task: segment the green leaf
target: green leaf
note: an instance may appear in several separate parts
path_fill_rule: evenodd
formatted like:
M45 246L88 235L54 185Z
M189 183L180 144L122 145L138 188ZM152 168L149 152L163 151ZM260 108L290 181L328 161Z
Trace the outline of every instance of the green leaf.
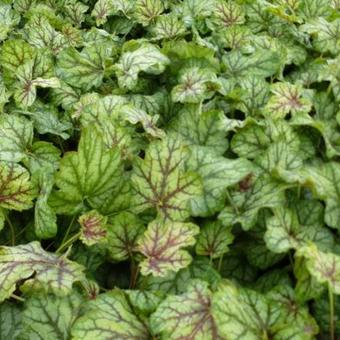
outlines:
M270 143L270 137L266 133L264 127L255 125L252 123L247 125L236 133L232 139L231 143L231 147L233 151L239 155L239 157L244 157L250 159L254 159L261 155L263 151Z
M155 334L160 334L162 338L181 339L187 338L196 339L218 339L218 333L215 322L212 316L210 307L212 294L208 287L207 283L203 281L195 280L191 284L187 291L183 294L176 296L168 296L157 308L156 312L152 314L150 321L151 328Z
M166 276L169 272L176 271L189 265L191 261L191 257L187 251L182 248L194 245L196 241L194 236L199 233L199 228L195 225L191 223L173 222L152 221L149 225L143 236L138 243L138 249L146 258L140 263L141 269L141 274L146 275L151 274L155 276Z
M264 80L258 77L253 75L248 76L243 78L239 80L240 92L240 98L236 104L236 107L247 115L252 116L256 116L260 114L263 108L268 101L269 93L269 88L268 83Z
M301 311L302 315L296 314L296 318L293 323L288 319L285 305L280 300L274 303L265 296L249 289L239 288L227 281L219 286L218 291L213 295L212 304L212 314L216 322L219 334L223 338L228 338L237 339L243 337L247 339L260 339L267 338L271 336L275 339L311 339L313 335L317 333L317 328L313 319L307 314L305 310ZM312 325L312 329L308 328ZM306 322L306 326L303 322Z
M340 294L340 256L330 252L324 252L319 250L315 244L311 243L303 247L299 248L296 254L297 257L303 257L306 262L306 267L310 275L314 277L316 281L322 284L327 284L334 294Z
M182 110L178 114L170 123L170 131L179 134L182 140L182 142L190 146L193 145L199 145L204 147L211 152L221 155L228 149L228 142L226 138L226 133L224 130L224 116L222 112L214 110L203 112L199 112L198 108L194 105L190 106L187 106Z
M272 309L272 313L276 316L277 320L276 322L286 325L294 325L294 328L300 328L300 334L295 333L297 338L311 338L317 335L319 331L319 327L314 319L309 313L308 306L306 305L300 304L296 301L296 297L292 288L286 285L284 286L278 286L271 290L267 296L271 305Z
M48 201L49 196L51 192L54 182L49 176L50 175L46 172L38 178L40 189L38 198L35 204L34 219L34 224L36 236L41 239L46 239L51 238L55 236L57 232L57 218L55 213L53 209L49 206ZM45 167L42 169L46 169Z
M142 276L139 285L140 289L145 289L158 292L160 291L166 294L178 294L186 292L191 283L193 279L198 279L209 283L212 288L215 288L221 278L218 272L211 266L210 261L206 258L199 257L201 258L196 259L187 267L182 269L177 272L173 272L169 273L164 277L154 276L150 275L146 277Z
M226 76L234 78L243 77L251 74L255 76L265 78L274 75L278 71L279 65L279 57L277 53L269 50L256 50L253 54L249 55L244 55L237 51L232 51L225 54L222 60L223 64L225 68L225 72Z
M43 335L44 339L49 340L59 339L62 340L66 340L70 338L71 329L73 325L80 313L81 304L83 299L81 297L78 293L72 293L71 295L64 297L60 297L52 295L41 295L33 296L25 300L24 308L25 307L22 317L22 331L20 335L20 339L30 339L39 338Z
M294 273L297 280L295 288L295 293L298 300L304 302L321 296L325 289L324 285L318 282L310 273L306 265L306 259L302 257L296 257L294 263Z
M188 157L187 152L179 140L173 137L169 137L161 141L151 143L148 148L144 159L136 159L134 165L134 170L131 179L135 193L134 197L137 211L143 211L148 208L156 208L159 216L165 219L178 220L182 220L189 216L189 200L200 192L201 184L197 174L184 171L184 160Z
M137 244L144 231L144 227L139 219L134 215L128 212L123 212L110 219L108 227L107 234L108 243L107 248L111 257L116 261L123 261L128 259L132 257L133 252L137 250Z
M11 39L3 43L1 50L0 57L0 61L1 65L4 70L4 79L15 79L15 75L17 70L20 65L23 65L33 59L34 54L34 50L29 44L22 40L17 39Z
M248 230L255 225L257 215L259 210L265 208L273 208L281 206L285 200L284 194L285 186L279 182L275 181L270 178L265 176L260 176L255 181L251 178L244 183L241 183L240 192L236 192L231 198L230 206L228 206L219 214L219 218L224 225L230 225L238 222L242 224L243 229Z
M115 65L116 73L118 80L119 86L122 88L133 89L137 85L139 72L143 72L153 74L158 74L162 73L169 62L169 60L166 56L161 53L157 47L151 44L147 43L141 44L138 47L137 42L130 51L128 48L121 56L119 62Z
M6 39L8 35L19 22L20 21L20 17L17 12L13 11L12 7L8 4L2 3L4 4L0 4L0 41L2 41Z
M220 257L224 254L229 251L229 245L233 242L234 238L230 227L226 227L222 225L219 221L207 222L203 227L202 227L197 241L196 248L196 253L199 255L203 255L210 256L212 259Z
M119 151L118 149L107 149L104 144L103 137L97 129L92 127L83 128L77 152L69 152L65 154L60 163L60 169L56 178L56 184L59 188L59 194L66 198L75 202L81 202L85 200L94 208L99 209L106 199L115 193L117 194L121 187L122 168Z
M315 166L306 167L302 173L303 178L303 182L308 182L312 184L315 189L316 193L319 198L324 200L326 204L325 215L325 223L331 227L335 228L339 228L340 222L340 211L339 207L340 197L339 193L340 175L340 165L334 162L328 162L330 163L319 164Z
M90 246L100 242L104 240L107 234L106 227L107 217L100 215L96 210L92 210L87 212L79 217L78 221L81 227L81 234L80 238L85 245Z
M221 210L224 206L225 199L227 194L227 188L238 183L248 175L250 174L253 168L251 163L247 160L241 158L235 159L228 159L224 157L216 156L204 147L193 147L190 157L186 164L188 170L196 172L201 176L203 183L203 193L190 201L191 212L193 216L209 216Z
M30 110L24 113L31 118L38 133L41 134L53 134L61 137L64 139L68 139L70 136L70 131L73 127L70 121L66 117L60 119L60 114L56 108L51 105L47 105L37 102L28 109Z
M31 208L32 205L32 201L35 197L35 190L30 180L30 176L27 170L18 164L0 161L0 207L8 209L11 209L20 211Z
M60 78L68 84L76 88L79 88L86 91L94 87L99 87L103 80L107 60L111 55L111 50L105 46L99 46L95 45L95 46L86 47L80 52L73 48L65 49L58 55L57 73Z
M21 245L14 247L1 246L0 251L0 262L1 266L0 275L0 301L7 299L15 291L17 283L24 281L21 285L21 289L27 293L35 291L40 292L52 292L59 295L66 295L71 291L73 282L80 281L83 277L83 268L82 266L63 257L59 257L55 254L44 251L38 242L34 241L25 245Z
M33 126L31 122L23 117L19 116L5 114L0 116L0 159L4 161L15 162L20 162L26 156L31 145L33 140Z
M85 313L77 320L72 328L72 338L76 340L89 340L101 338L127 339L136 340L147 340L149 337L148 332L145 326L133 312L123 292L119 290L113 290L111 292L99 295L97 299L88 303Z
M267 229L264 238L268 248L273 252L278 253L285 252L291 249L298 249L306 244L310 241L312 241L322 248L326 249L332 248L333 244L333 238L331 233L325 228L313 224L308 226L300 225L297 214L290 210L282 208L275 209L275 216L274 216L268 220Z
M18 338L21 328L21 308L13 304L7 303L2 303L0 306L0 339L14 339Z

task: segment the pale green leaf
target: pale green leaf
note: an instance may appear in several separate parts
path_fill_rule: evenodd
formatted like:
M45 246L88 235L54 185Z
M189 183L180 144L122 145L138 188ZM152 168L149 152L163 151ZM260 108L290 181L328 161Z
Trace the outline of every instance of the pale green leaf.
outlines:
M201 185L200 179L197 174L185 171L184 166L185 159L187 158L187 150L184 148L179 139L173 137L169 137L161 141L151 143L148 148L144 159L136 159L132 178L133 188L135 192L134 199L137 211L142 211L148 208L155 208L162 219L182 220L189 216L189 201L194 196L200 193Z
M265 108L265 113L268 117L277 118L284 118L287 114L291 113L293 117L300 114L307 114L311 109L312 104L308 96L304 94L304 90L300 85L296 85L289 83L283 83L279 82L272 85L271 90L273 94L270 98Z
M340 294L340 256L330 252L324 252L319 250L315 244L311 243L303 247L299 248L296 254L297 257L303 257L306 262L306 267L310 275L314 277L316 281L322 284L327 284L334 294Z
M215 339L220 339L215 322L211 314L210 302L212 294L208 287L207 283L203 281L195 280L191 284L187 291L183 294L176 296L168 296L157 308L156 312L152 314L150 320L151 328L155 334L160 334L162 339L170 338L175 340L184 339L210 340Z
M52 292L59 295L66 295L71 291L73 282L80 281L83 277L83 268L82 266L63 257L59 257L55 254L44 251L39 243L35 241L30 243L13 247L2 246L0 249L0 300L2 301L8 298L15 291L17 283L24 281L21 285L21 289L28 293L35 291L42 292Z
M158 40L163 39L171 40L186 35L186 28L184 24L177 15L171 13L169 14L162 15L157 18L154 26L150 29L152 34L154 38Z
M148 43L144 43L139 46L135 46L135 49L125 51L120 58L119 62L115 66L118 79L119 86L123 88L132 89L137 85L138 77L139 73L143 71L143 72L153 74L158 74L162 73L169 62L169 60L166 56L161 53L157 47L153 45Z
M137 0L136 3L134 11L134 17L138 23L140 23L145 26L149 25L152 22L161 14L162 14L163 10L164 10L163 1L159 0Z
M214 94L214 92L219 90L221 86L215 73L208 69L201 69L197 67L191 67L193 68L185 69L180 72L179 79L179 84L174 87L171 92L171 95L174 102L189 103L198 103L203 100L211 98Z
M26 156L31 145L33 140L33 127L32 122L20 116L4 114L0 118L0 159L4 161L15 162L19 162Z
M189 265L191 261L191 257L187 251L182 248L194 245L196 241L195 237L199 232L199 228L195 225L191 223L173 222L167 222L155 221L150 223L142 238L138 241L138 249L146 258L140 263L141 269L141 274L146 275L151 274L155 276L166 276L169 272L176 271Z
M272 252L279 253L288 251L290 249L297 249L311 241L315 242L319 247L327 249L332 248L333 242L332 234L326 228L313 224L308 226L304 225L300 225L297 214L288 209L283 208L279 208L274 211L274 216L267 221L267 230L264 237L267 246Z
M336 19L333 21L327 21L325 18L319 17L308 22L300 27L301 30L310 34L313 38L313 42L315 49L323 53L330 53L336 55L340 52L340 19Z

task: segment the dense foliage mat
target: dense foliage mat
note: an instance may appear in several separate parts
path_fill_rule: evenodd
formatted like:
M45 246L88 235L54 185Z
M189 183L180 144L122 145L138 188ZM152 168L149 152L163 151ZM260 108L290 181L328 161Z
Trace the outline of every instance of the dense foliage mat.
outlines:
M54 340L58 339L95 340L99 339L282 340L335 339L340 333L340 5L338 0L1 0L0 8L0 339Z

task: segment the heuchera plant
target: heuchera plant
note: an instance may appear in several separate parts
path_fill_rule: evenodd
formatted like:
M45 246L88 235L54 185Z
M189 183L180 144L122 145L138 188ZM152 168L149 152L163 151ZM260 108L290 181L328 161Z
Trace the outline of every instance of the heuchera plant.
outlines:
M340 332L340 0L1 0L0 9L0 339L55 340L153 339L196 340L281 340L336 339Z

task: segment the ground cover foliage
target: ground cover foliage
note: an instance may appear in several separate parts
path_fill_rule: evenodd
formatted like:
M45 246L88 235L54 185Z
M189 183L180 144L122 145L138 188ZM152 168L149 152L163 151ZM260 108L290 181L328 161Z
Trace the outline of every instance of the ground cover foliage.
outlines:
M340 129L340 0L82 0L1 0L0 8L0 339L99 339L283 340L334 339L340 335Z

